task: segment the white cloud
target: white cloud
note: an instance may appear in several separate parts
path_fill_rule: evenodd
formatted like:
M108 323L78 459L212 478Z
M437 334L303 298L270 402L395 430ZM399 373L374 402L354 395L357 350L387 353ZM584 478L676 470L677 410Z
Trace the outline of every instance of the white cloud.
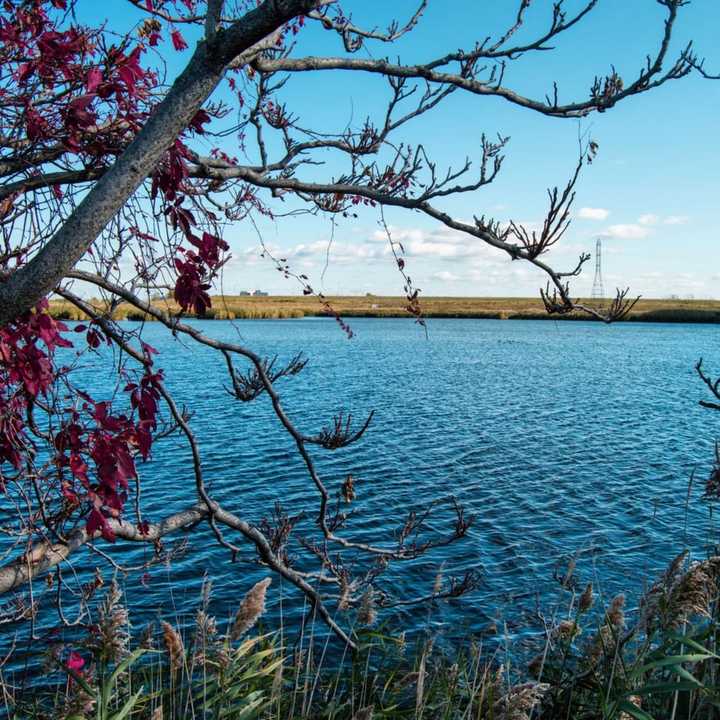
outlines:
M605 220L609 214L609 210L603 208L583 207L578 210L577 217L582 219L601 220Z
M661 223L665 225L679 225L686 224L689 220L689 216L679 215L671 215L663 218L655 214L648 213L641 216L637 221L642 225L657 225Z
M430 229L394 227L389 227L393 242L401 243L406 257L426 258L437 261L467 261L500 264L507 259L501 253L472 235L446 227ZM377 243L385 242L384 253L390 252L386 232L379 230L373 233L368 242L369 247L378 247Z
M474 238L465 233L441 226L430 230L417 228L390 226L389 230L392 240L401 243L405 246L415 243L421 243L430 242L436 244L442 244L457 245L472 242ZM371 242L388 243L387 233L383 230L376 230L369 239Z
M616 224L608 227L602 234L603 236L621 239L641 239L647 237L650 233L649 229L645 226L637 224Z
M689 216L678 216L672 215L674 216L669 216L664 219L663 223L667 225L679 225L686 224L689 220Z
M431 277L444 282L455 282L461 279L459 275L448 271L441 271L433 274Z

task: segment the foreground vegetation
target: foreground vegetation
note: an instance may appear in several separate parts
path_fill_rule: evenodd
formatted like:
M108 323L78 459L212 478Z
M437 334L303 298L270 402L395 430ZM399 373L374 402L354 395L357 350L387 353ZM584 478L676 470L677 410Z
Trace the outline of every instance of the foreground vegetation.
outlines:
M209 588L207 584L193 623L182 629L167 621L131 636L128 614L115 580L109 586L85 639L70 646L59 644L48 654L48 669L57 681L23 693L4 677L3 696L8 715L17 718L96 718L100 720L194 718L368 720L375 718L430 718L497 720L553 720L557 718L643 720L703 720L720 717L718 590L720 578L720 556L689 564L684 552L641 598L628 623L623 594L601 603L590 584L578 588L570 570L563 582L570 599L568 609L549 625L536 657L520 667L508 663L513 648L501 656L472 641L448 655L426 636L409 649L403 635L372 630L373 608L363 607L355 620L362 649L351 658L317 637L311 616L292 643L286 633L255 632L264 610L269 578L250 588L230 622L223 629L209 613Z
M548 315L540 298L423 297L420 305L423 316L431 318L546 319L566 319L589 320L586 314L575 312L564 315ZM204 317L210 319L251 319L296 318L328 315L328 310L315 297L293 296L216 296ZM625 320L652 322L720 322L720 300L641 299L630 312ZM409 317L403 297L366 295L368 296L343 296L326 298L331 308L343 317ZM51 312L57 318L76 320L85 319L85 315L72 304L61 301L52 301ZM125 302L112 307L111 316L118 320L149 320L153 319ZM153 305L172 314L178 313L181 309L174 301L162 298L153 300ZM108 307L99 301L93 301L93 305L100 310L107 311ZM593 305L592 300L581 301Z

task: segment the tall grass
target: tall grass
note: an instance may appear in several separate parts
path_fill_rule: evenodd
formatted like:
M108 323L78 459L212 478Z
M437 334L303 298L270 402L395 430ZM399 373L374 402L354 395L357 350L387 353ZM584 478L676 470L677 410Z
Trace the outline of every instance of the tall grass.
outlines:
M627 622L625 597L619 594L602 607L589 584L582 593L574 594L564 615L548 629L545 643L528 665L508 665L473 640L449 653L424 634L409 649L404 636L366 628L358 632L360 650L353 654L337 651L308 618L292 643L290 630L252 632L263 614L269 581L251 587L224 631L209 613L209 591L206 587L193 623L181 628L167 621L158 629L130 635L128 615L113 584L101 604L98 623L82 643L55 653L51 660L58 679L34 690L31 695L16 695L9 685L3 690L9 716L27 718L122 720L129 718L155 720L243 718L269 720L369 720L373 718L443 720L709 720L720 716L718 593L720 574L720 557L689 564L684 552L639 600L632 624Z

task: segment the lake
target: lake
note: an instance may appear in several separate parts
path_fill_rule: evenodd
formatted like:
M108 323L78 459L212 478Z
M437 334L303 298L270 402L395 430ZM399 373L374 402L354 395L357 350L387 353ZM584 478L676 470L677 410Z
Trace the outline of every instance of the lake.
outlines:
M364 538L385 541L405 510L453 494L477 519L468 537L409 566L393 565L381 586L402 597L430 593L440 562L448 573L478 567L483 585L472 595L427 611L406 611L394 621L411 629L427 623L451 636L467 629L479 632L498 619L510 638L538 625L538 610L549 615L569 597L554 578L575 555L579 583L592 580L607 598L619 591L637 593L686 545L702 555L717 538L712 519L700 496L711 462L719 416L697 406L705 391L693 368L700 355L720 372L720 337L717 326L535 321L431 320L428 336L408 319L353 319L354 339L348 340L331 319L191 322L213 337L240 340L257 351L286 360L301 350L310 360L301 375L277 383L287 412L306 433L316 433L341 408L360 418L374 408L375 420L361 442L343 451L314 451L322 475L335 492L349 472L357 479L357 516L350 525ZM143 337L160 351L156 364L166 370L168 386L193 414L192 425L202 444L205 474L214 495L236 513L256 523L280 500L291 513L316 509L315 496L290 439L279 427L265 395L245 405L225 393L226 368L220 355L172 337L160 324L147 324ZM144 586L135 572L125 583L138 622L161 608L165 616L193 611L204 572L214 578L213 609L221 618L235 611L240 596L264 573L251 563L252 551L233 565L205 527L187 536L187 551L168 566L154 566ZM152 462L142 468L145 515L152 521L193 501L193 476L180 437L158 441ZM91 391L101 388L108 376L86 359L78 373ZM114 547L112 555L132 564L152 555L145 547ZM282 591L287 614L299 596L288 586ZM280 594L276 580L269 596L272 613L278 613ZM92 568L100 559L82 554L76 564ZM687 493L692 471L697 477Z

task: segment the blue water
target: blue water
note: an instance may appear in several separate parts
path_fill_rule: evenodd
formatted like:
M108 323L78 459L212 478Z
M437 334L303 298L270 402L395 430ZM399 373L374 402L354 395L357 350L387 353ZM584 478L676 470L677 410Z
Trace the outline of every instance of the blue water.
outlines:
M604 595L639 591L686 545L702 555L717 538L708 509L699 499L710 462L719 419L697 405L704 391L692 368L701 355L720 368L720 336L716 326L522 321L432 320L427 340L418 326L407 320L353 319L356 336L350 342L330 319L194 322L210 336L239 341L262 353L288 359L301 350L310 359L304 373L278 383L285 409L308 435L318 431L341 408L360 418L374 408L376 417L362 442L334 453L315 449L320 474L335 493L349 472L357 479L358 498L348 534L380 543L389 540L406 510L453 494L477 519L467 538L409 565L393 564L377 587L402 598L430 593L440 562L448 575L474 567L482 572L482 586L470 596L434 608L429 622L450 635L462 628L479 631L501 618L509 636L538 624L537 609L547 613L567 599L552 576L576 555L578 581L593 580ZM228 397L225 363L215 352L173 337L157 323L145 326L144 339L160 351L156 365L165 369L168 387L193 414L192 426L201 442L204 474L215 497L238 515L257 523L281 500L291 514L306 510L310 518L300 529L311 533L317 497L292 442L276 421L266 395L246 405ZM264 571L253 562L252 548L234 564L204 525L188 535L186 552L170 565L152 567L146 587L132 573L124 582L138 621L157 612L182 615L195 607L204 572L214 579L213 608L221 618L233 612L240 597ZM144 512L151 521L194 501L194 480L181 437L159 440L150 463L142 467ZM268 599L273 613L290 613L301 601L293 588L275 583ZM77 374L91 391L100 389L108 377L86 359ZM113 547L113 556L132 565L152 555L145 547ZM405 611L394 620L412 628L428 621L427 611ZM452 517L441 508L433 526L441 531ZM92 568L100 558L80 555L75 566ZM697 477L688 494L691 472Z

